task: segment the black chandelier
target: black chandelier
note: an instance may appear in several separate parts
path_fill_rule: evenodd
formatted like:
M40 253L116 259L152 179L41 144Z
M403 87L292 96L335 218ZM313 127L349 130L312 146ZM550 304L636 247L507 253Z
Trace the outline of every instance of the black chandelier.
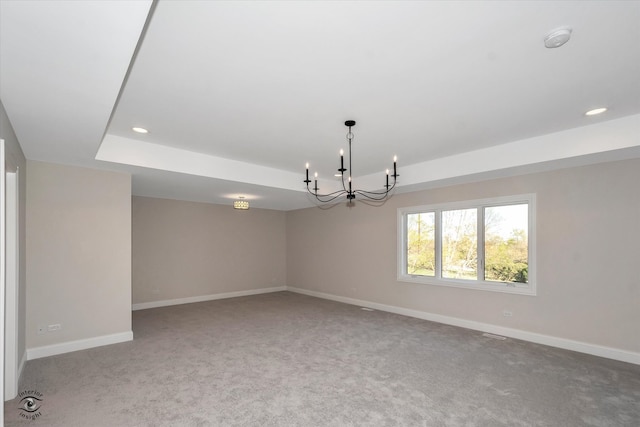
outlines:
M349 205L353 203L357 195L361 196L365 199L376 201L382 201L386 200L390 192L395 188L398 176L397 171L397 159L394 155L393 164L393 183L389 185L389 180L390 172L388 168L386 171L386 183L383 190L377 191L369 191L356 189L352 189L352 140L354 136L351 129L357 123L353 120L347 120L344 125L348 127L348 132L346 136L349 143L349 169L344 169L344 152L340 149L340 167L338 170L342 183L342 189L331 193L324 194L318 193L317 172L315 172L314 183L314 187L310 189L309 185L311 181L309 178L309 163L306 164L306 179L302 182L306 182L307 191L320 202L325 203L332 202L344 196ZM349 171L348 177L345 181L345 172Z

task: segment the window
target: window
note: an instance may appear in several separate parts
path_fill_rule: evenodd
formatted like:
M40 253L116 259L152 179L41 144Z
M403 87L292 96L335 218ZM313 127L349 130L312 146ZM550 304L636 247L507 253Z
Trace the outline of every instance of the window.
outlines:
M535 295L535 194L522 195L455 203L404 208L398 209L398 233L399 239L398 280L409 282Z

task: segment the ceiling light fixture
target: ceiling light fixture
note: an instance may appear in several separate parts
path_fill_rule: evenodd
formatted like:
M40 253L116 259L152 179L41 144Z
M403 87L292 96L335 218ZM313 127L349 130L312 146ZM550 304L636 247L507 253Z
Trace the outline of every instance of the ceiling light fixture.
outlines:
M244 196L239 196L237 201L236 199L233 203L233 205L234 209L241 210L248 210L249 208L249 201L245 200L244 201Z
M559 29L550 33L545 37L544 41L545 47L550 48L557 48L563 45L568 42L571 36L572 29L563 28L565 29Z
M607 111L607 108L605 107L600 107L602 108L598 108L590 110L585 113L586 116L592 116L596 115L601 114Z
M310 189L309 184L311 181L309 178L309 163L306 164L306 179L302 182L306 183L307 191L320 202L325 203L333 202L337 199L344 197L347 201L348 205L352 205L357 195L361 196L366 199L376 201L383 201L390 197L390 192L395 188L398 176L397 171L397 157L394 156L393 163L393 183L389 185L389 179L390 173L388 168L386 171L386 183L384 186L385 190L372 191L353 189L352 148L352 140L354 136L351 129L357 123L353 120L347 120L344 125L348 127L348 132L346 136L349 143L349 169L345 169L344 164L344 152L340 149L340 167L336 176L341 176L342 189L331 193L324 194L318 193L319 188L317 183L318 173L315 171L314 183L314 187ZM348 175L344 173L348 171Z
M133 127L132 130L137 133L143 134L147 134L149 131L147 129L140 127Z

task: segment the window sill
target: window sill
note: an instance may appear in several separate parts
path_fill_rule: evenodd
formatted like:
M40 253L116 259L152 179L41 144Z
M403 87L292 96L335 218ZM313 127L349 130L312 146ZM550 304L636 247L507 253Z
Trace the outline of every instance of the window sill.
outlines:
M406 275L401 275L396 279L401 282L440 286L496 292L533 296L537 296L535 284L531 283L524 284L516 283L488 282L482 282L462 280L452 279L438 279L434 277Z

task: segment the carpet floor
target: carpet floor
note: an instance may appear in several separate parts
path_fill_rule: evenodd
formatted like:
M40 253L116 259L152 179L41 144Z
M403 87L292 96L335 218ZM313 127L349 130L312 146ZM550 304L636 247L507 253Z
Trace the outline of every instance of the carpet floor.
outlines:
M5 403L5 426L110 426L577 426L640 426L640 366L511 339L498 340L474 331L440 324L286 292L252 296L137 311L133 312L134 341L29 361L25 367L19 391L38 391L37 411L23 412L21 397ZM24 419L24 414L40 414L33 420Z

